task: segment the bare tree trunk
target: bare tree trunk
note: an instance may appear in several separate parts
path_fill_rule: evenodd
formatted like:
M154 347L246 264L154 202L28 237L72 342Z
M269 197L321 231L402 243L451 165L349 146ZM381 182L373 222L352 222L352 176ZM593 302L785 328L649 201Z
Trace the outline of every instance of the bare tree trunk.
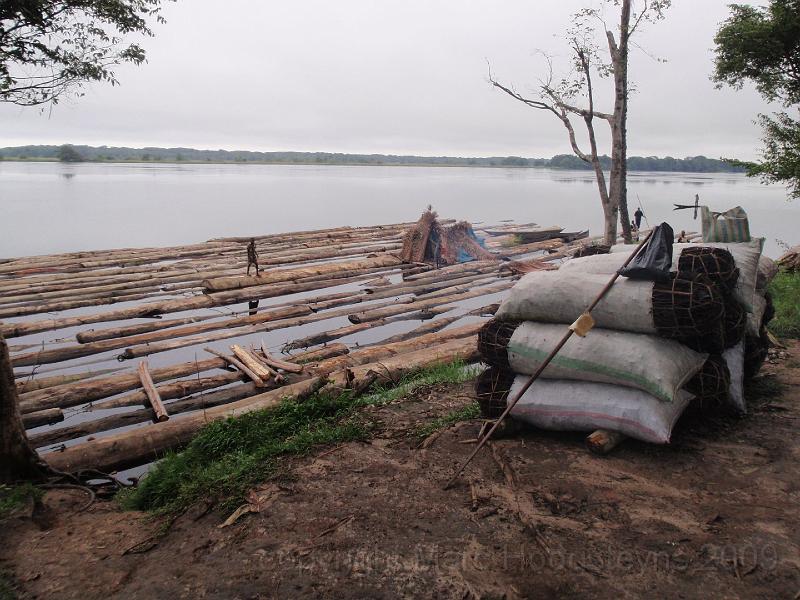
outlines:
M34 450L30 447L18 407L18 396L7 346L4 338L0 335L0 483L9 484L24 480L42 479L47 473L47 468Z
M615 86L615 100L613 118L611 122L612 136L612 159L609 190L611 201L618 211L625 242L630 244L632 239L629 213L627 203L627 113L628 91L628 64L631 6L631 0L623 0L621 10L619 46L617 45L612 32L606 31L612 63Z

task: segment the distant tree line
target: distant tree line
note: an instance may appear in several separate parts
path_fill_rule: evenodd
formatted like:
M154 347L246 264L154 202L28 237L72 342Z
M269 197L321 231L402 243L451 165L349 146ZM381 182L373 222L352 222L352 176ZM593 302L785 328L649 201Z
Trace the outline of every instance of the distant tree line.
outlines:
M548 159L511 156L505 157L465 157L330 153L318 152L268 152L213 150L200 150L189 148L160 148L154 147L138 148L73 145L31 145L0 148L0 158L24 160L59 160L63 162L185 162L300 164L352 165L517 167L527 168L536 167L588 170L592 167L574 155L558 155ZM634 157L628 157L628 169L634 171L695 172L743 172L743 168L720 160L701 156L683 158L663 157ZM611 167L611 158L604 155L599 157L604 170Z

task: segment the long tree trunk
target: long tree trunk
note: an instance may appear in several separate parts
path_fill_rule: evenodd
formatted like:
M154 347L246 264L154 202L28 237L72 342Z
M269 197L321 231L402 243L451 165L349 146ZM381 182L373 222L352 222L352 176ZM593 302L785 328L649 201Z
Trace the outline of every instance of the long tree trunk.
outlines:
M612 160L609 187L609 196L619 215L625 242L630 244L632 240L629 213L627 203L627 113L628 91L628 62L631 7L631 0L623 0L621 10L619 46L615 41L613 33L607 30L607 35L613 70L615 87L615 99L613 117L611 124L612 134Z
M18 406L18 396L7 346L4 338L0 335L0 483L9 484L24 480L33 480L42 478L47 473L47 468L40 460L38 455L29 445Z

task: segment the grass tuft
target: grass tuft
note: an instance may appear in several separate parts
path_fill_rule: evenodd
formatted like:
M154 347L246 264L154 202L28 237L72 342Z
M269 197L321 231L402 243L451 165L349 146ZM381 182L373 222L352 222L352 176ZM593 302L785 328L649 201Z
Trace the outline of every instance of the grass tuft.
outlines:
M474 419L480 417L480 406L476 403L471 403L465 407L455 410L444 416L434 420L421 426L415 430L414 435L422 440L435 432L449 426L462 421Z
M473 378L476 369L453 363L422 370L401 380L393 386L376 386L371 394L358 397L349 392L333 396L318 393L303 401L286 400L277 407L207 424L183 451L169 454L156 464L135 489L124 491L118 496L122 506L129 509L147 510L167 514L179 512L203 498L222 505L225 509L240 504L248 489L257 483L276 477L281 471L281 458L287 456L303 456L320 446L366 439L375 425L357 410L366 406L382 406L409 394L419 387L439 383L458 383Z
M37 500L41 498L43 492L32 484L27 483L15 486L5 485L0 485L0 520L4 519L17 510L26 507L31 499Z
M789 337L796 338L800 337L800 272L791 273L786 271L780 271L769 285L775 309L775 316L769 325L769 329L776 335L780 337Z

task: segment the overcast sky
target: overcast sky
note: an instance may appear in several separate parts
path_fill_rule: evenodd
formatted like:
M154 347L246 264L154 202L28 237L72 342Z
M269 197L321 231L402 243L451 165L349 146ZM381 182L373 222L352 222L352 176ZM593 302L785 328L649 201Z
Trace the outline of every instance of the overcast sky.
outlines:
M496 78L515 84L520 91L532 91L543 72L538 50L548 51L559 61L567 55L562 36L574 12L590 0L295 0L291 2L243 0L180 0L164 9L167 24L156 26L156 37L145 42L149 63L118 68L119 87L97 84L89 86L84 97L62 102L47 113L5 105L0 107L0 145L75 143L79 144L380 153L547 156L570 151L562 126L552 116L526 107L488 86L485 61L490 60ZM692 155L753 157L759 142L759 131L752 121L765 106L755 91L716 90L711 82L713 34L728 12L726 0L675 0L666 20L646 27L637 35L642 48L632 56L630 75L638 90L630 102L629 153L637 155ZM601 89L600 108L607 108L612 95Z

